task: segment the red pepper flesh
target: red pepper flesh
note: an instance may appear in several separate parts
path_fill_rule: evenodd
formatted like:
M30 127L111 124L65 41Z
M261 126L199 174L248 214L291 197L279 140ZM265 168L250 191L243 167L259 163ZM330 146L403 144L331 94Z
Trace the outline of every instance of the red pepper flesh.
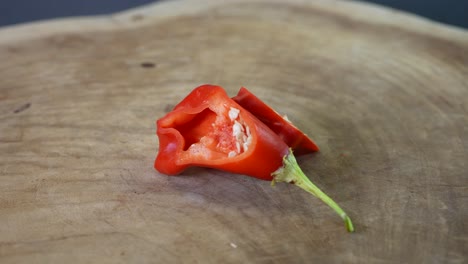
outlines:
M157 133L159 140L159 151L154 164L155 168L160 172L169 175L175 175L180 173L190 166L198 166L218 169L234 173L242 174L265 180L272 180L272 183L279 182L286 182L294 184L319 198L333 209L345 222L347 228L351 233L354 229L351 220L339 206L308 179L299 167L293 154L288 145L274 132L270 128L233 100L229 98L222 87L211 85L202 85L194 90L169 113L157 121Z
M302 132L288 120L284 118L278 113L243 86L241 88L236 96L232 98L236 102L255 116L277 134L288 146L292 148L294 152L297 156L319 151L319 149L315 142Z

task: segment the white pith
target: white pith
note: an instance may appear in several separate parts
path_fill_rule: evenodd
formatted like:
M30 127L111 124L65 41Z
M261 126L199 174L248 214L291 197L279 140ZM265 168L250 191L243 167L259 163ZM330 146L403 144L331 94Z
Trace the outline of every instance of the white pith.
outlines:
M240 110L235 108L231 107L229 111L229 118L233 121L232 132L236 140L236 150L229 152L228 157L233 157L244 152L248 150L252 142L252 136L249 127L242 122L239 117Z
M228 114L231 121L233 121L237 119L240 112L240 110L232 107L231 106Z

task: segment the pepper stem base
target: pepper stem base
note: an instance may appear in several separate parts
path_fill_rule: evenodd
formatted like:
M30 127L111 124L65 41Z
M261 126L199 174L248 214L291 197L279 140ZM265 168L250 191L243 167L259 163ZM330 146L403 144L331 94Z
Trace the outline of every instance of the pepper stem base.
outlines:
M272 186L277 182L284 182L291 183L299 187L320 199L329 206L344 220L346 227L349 232L353 232L354 228L352 222L350 218L338 204L322 191L314 184L308 178L303 172L299 166L293 153L291 149L289 153L283 159L283 166L279 168L279 169L272 173L273 178L272 182Z

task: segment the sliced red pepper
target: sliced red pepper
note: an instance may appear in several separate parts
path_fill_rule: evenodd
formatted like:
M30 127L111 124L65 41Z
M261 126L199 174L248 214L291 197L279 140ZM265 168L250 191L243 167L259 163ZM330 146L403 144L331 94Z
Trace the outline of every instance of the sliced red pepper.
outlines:
M221 86L204 85L195 89L169 113L157 121L157 134L159 138L159 150L154 166L159 172L170 175L175 175L192 166L199 166L218 169L234 173L242 174L261 179L276 182L288 182L296 185L319 198L335 210L345 222L347 227L350 232L354 230L351 220L340 207L309 180L299 167L289 147L279 136L253 115L229 97Z
M236 102L255 116L277 134L288 146L292 148L294 152L297 156L319 151L318 147L313 140L301 131L288 120L282 116L244 87L242 87L236 96L232 98Z
M163 118L157 121L160 150L154 165L160 172L170 175L178 174L190 166L200 166L220 169L235 173L244 174L267 180L272 180L271 173L282 166L282 159L288 152L288 146L274 133L265 125L228 97L224 90L218 86L205 85L196 89L191 93L170 112Z

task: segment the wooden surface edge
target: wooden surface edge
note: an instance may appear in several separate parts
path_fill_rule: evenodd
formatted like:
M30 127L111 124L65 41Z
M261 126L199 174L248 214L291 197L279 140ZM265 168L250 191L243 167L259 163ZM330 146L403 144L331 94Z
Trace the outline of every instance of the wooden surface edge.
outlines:
M351 18L358 21L383 25L400 27L404 25L406 30L416 31L416 32L440 37L468 43L468 31L464 29L434 21L409 13L374 4L355 1L329 0L310 1L306 0L290 0L286 1L276 0L229 0L225 1L207 0L170 0L146 5L108 15L101 15L61 18L27 23L3 27L0 27L0 45L63 33L74 33L94 31L103 31L144 26L153 23L158 20L179 15L186 15L195 14L199 11L228 4L268 3L299 4L307 5L330 13Z
M226 2L181 0L161 3L106 16L65 19L13 27L0 49L4 61L0 94L0 113L3 118L0 127L0 169L3 177L0 189L0 262L100 262L182 262L197 259L205 263L294 262L464 263L468 256L464 246L468 239L464 212L468 212L464 174L468 174L465 127L468 121L468 49L466 33L387 9L359 3L335 1L266 1L231 0ZM272 189L267 182L213 170L195 169L181 177L165 177L152 167L157 148L155 120L161 117L197 85L205 82L221 84L232 96L242 84L293 121L320 145L322 152L299 161L305 172L349 213L356 227L356 234L347 234L339 218L320 201L290 185L279 185Z

